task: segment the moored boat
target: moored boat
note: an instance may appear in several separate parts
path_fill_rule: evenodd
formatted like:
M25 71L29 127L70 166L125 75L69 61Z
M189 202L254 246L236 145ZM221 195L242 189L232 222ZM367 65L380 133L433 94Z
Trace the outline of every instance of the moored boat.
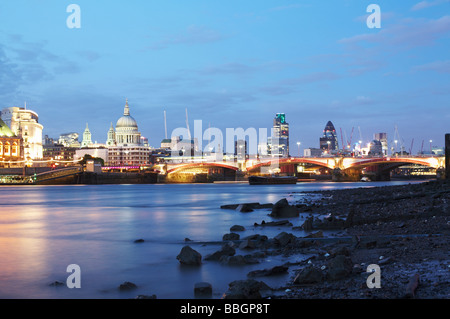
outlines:
M297 177L293 176L250 176L248 179L249 184L252 185L259 185L278 184L296 184L297 182Z

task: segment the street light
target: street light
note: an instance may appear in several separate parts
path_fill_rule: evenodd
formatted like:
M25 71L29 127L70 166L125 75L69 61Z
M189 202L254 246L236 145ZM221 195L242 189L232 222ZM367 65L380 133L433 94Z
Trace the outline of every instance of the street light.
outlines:
M432 152L432 141L430 138L430 155L434 154Z
M394 140L395 146L395 152L397 152L397 145L398 141L396 140ZM398 155L398 154L397 153L397 155Z
M298 148L298 155L300 158L300 146L301 142L297 142Z

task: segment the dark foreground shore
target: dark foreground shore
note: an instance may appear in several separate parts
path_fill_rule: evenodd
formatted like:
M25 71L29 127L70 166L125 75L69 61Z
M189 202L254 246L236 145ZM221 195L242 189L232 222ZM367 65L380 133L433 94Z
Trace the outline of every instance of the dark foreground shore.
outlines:
M426 183L370 188L309 192L305 198L316 198L303 202L274 204L285 207L277 210L272 207L272 221L267 223L266 227L275 226L280 228L280 234L272 239L257 235L237 241L229 241L214 257L225 263L249 262L262 255L275 255L292 256L294 261L299 254L311 256L299 262L290 262L270 269L263 269L248 274L249 279L232 282L223 298L338 299L390 299L407 298L430 299L450 299L450 240L450 182L432 181ZM288 271L290 275L288 282L282 287L268 287L264 282L264 276L273 276ZM228 246L249 250L249 254L240 260ZM307 237L296 237L289 231L298 227L310 233ZM236 208L242 212L253 209L242 205ZM368 269L369 265L379 267L376 271ZM291 217L288 222L282 217ZM230 209L235 207L222 207Z

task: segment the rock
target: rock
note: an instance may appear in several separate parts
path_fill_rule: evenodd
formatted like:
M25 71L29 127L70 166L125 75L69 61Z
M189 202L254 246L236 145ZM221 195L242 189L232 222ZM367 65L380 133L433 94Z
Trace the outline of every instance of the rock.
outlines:
M233 225L230 229L231 232L236 231L244 231L245 229L245 227L240 225Z
M244 256L240 255L237 255L233 256L224 256L220 257L220 262L224 264L231 265L245 265L246 263Z
M347 216L345 220L344 225L345 228L349 228L349 227L353 226L353 221L355 212L354 208L351 208L350 211Z
M286 218L293 217L298 217L299 215L299 211L297 207L289 205L288 201L284 198L275 203L273 207L272 206L272 211L269 215L273 217L282 217Z
M313 217L308 217L305 221L301 227L303 228L303 230L307 231L311 231L313 228Z
M240 239L240 235L235 233L230 233L228 234L224 234L222 240L225 241L229 241L238 240Z
M269 276L277 275L282 274L287 272L288 268L287 266L275 266L275 267L268 269L258 270L252 271L247 274L248 277L252 277Z
M125 291L135 289L138 287L133 283L131 282L125 282L121 284L120 284L118 288L120 289L118 290Z
M144 239L138 239L133 241L135 242L133 243L143 243L144 241Z
M236 209L237 211L245 213L247 212L251 212L254 210L252 209L250 204L239 204Z
M265 222L264 220L259 224L255 223L254 226L292 226L293 224L289 222L289 220L274 221L270 222Z
M176 257L178 261L182 264L189 265L200 265L202 262L202 258L201 254L196 251L189 246L184 246L181 250L180 254Z
M312 233L304 237L305 238L323 238L323 232L321 231L319 231L315 233Z
M255 264L260 262L252 256L250 255L244 255L246 256L240 255L237 255L233 256L223 256L219 259L222 264L231 265L236 265Z
M50 282L49 286L56 287L61 286L65 286L66 284L62 282L58 281L55 281L51 283Z
M244 260L246 264L256 264L260 262L253 256L251 255L244 255Z
M212 286L210 283L206 282L199 282L194 285L194 295L197 297L211 297L212 295Z
M284 246L291 242L295 241L296 237L292 234L290 233L282 232L273 238L276 245L283 246Z
M334 257L339 255L350 256L350 252L347 247L339 247L332 250L331 249L330 255Z
M157 299L157 296L154 294L150 296L148 295L139 295L134 298L136 299Z
M190 238L185 238L184 241L187 242L192 241Z
M254 242L255 241L253 241L249 239L244 239L246 240L243 240L239 246L239 249L254 249L256 246Z
M272 289L263 282L262 281L258 281L251 279L246 280L237 280L230 283L228 291L223 295L223 299L261 299L267 292L271 292Z
M221 249L217 251L212 254L207 255L205 258L205 260L221 260L219 259L223 256L231 256L235 255L235 251L236 252L234 248L227 244L224 244Z
M321 270L313 266L308 266L300 271L297 275L294 280L294 284L308 284L319 283L323 281L323 274Z
M390 263L394 261L395 260L391 257L389 257L385 258L380 259L379 263L378 261L378 265L385 265Z
M338 217L333 216L329 216L329 217L324 218L322 222L321 228L326 229L330 229L328 230L335 229L340 229L344 228L345 222L345 220L337 218Z
M352 271L353 267L353 264L350 258L343 255L338 255L329 261L327 265L328 270L327 275L327 279L331 281L336 281L344 278L349 275Z
M230 209L235 210L238 206L240 204L229 204L225 205L221 205L220 208L223 209Z

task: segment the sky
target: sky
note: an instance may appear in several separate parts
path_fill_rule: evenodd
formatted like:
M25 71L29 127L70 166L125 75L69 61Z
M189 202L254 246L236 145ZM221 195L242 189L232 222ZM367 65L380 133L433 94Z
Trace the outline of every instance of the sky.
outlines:
M315 0L295 1L283 0L237 1L196 0L184 1L53 0L31 1L0 1L0 107L26 106L39 114L39 122L44 125L43 134L57 139L61 133L78 132L81 136L88 122L93 141L104 143L111 123L115 123L122 116L126 98L142 135L148 138L151 146L158 147L165 136L164 115L166 110L168 135L176 128L186 126L186 108L191 129L195 120L202 120L203 128L216 127L225 132L226 128L270 128L276 113L285 113L290 127L291 155L297 155L297 142L301 142L301 155L304 148L317 147L327 121L331 120L337 130L339 143L361 140L369 143L375 133L386 132L391 145L395 139L415 153L423 147L444 146L444 135L450 131L450 0L409 1ZM367 7L373 3L381 9L381 28L369 28ZM73 12L66 9L72 3L80 7L80 28L69 28L67 22Z

